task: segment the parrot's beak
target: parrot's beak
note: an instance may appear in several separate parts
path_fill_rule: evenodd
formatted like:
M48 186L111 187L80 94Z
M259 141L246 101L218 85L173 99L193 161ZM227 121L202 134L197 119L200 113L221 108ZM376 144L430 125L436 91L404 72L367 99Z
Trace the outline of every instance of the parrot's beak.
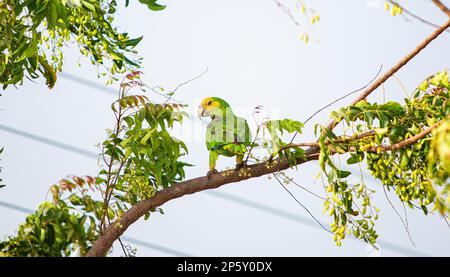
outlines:
M204 115L205 113L205 109L201 106L199 106L197 112L197 114L199 118L200 119L206 115Z

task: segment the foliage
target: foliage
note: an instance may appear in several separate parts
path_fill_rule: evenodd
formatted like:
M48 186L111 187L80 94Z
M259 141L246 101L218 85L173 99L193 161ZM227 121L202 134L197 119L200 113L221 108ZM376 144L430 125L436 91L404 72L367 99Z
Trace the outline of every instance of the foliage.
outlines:
M146 95L128 95L133 88L145 87L139 78L141 72L134 72L125 76L120 89L120 98L111 105L116 121L115 129L108 132L108 138L101 144L102 152L100 156L101 167L97 178L72 176L62 180L50 189L53 196L53 202L44 202L35 213L27 217L26 222L19 227L18 234L0 243L0 255L7 256L64 256L85 254L99 235L110 222L118 218L131 206L142 200L150 198L159 190L166 188L185 177L184 167L189 165L179 159L189 151L183 142L171 136L169 132L175 122L181 123L185 114L182 110L183 105L170 103L157 104L151 103Z
M53 202L46 201L41 204L36 212L30 215L26 218L26 222L20 225L16 236L7 238L7 240L0 242L0 256L49 256L56 257L60 256L81 255L85 254L98 236L98 232L96 227L100 217L102 209L102 202L93 200L89 193L95 191L94 179L90 177L81 178L79 177L70 177L72 178L63 180L57 185L51 186L51 191L53 195Z
M70 43L76 43L82 55L89 57L93 65L102 65L110 74L109 82L115 79L114 75L138 67L141 61L130 57L136 53L133 49L143 38L130 38L128 33L120 32L113 25L118 3L114 0L40 0L36 1L24 0L8 0L0 2L0 63L0 82L4 89L9 85L22 84L24 77L34 79L39 78L40 75L44 77L49 88L53 87L57 78L57 72L62 70L64 59L62 49ZM160 10L164 7L151 0L140 0L152 10Z
M181 141L171 136L169 130L175 122L182 123L183 118L186 114L181 109L183 105L166 103L160 104L154 104L149 102L147 97L143 95L128 95L129 91L134 88L144 86L139 79L140 71L132 74L128 74L121 86L120 99L113 104L112 108L117 120L114 131L110 132L107 139L103 143L102 159L104 163L97 179L97 184L105 186L104 207L111 206L109 201L114 200L113 208L121 215L129 206L143 200L152 197L156 191L166 188L172 184L183 179L185 175L184 168L190 164L178 160L188 152L186 145ZM101 223L105 225L105 220Z
M148 8L154 11L157 11L165 9L166 6L158 4L157 1L158 0L139 0L140 3L147 5ZM129 2L129 0L126 0L126 6L128 6Z
M426 215L430 210L429 206L433 204L432 210L438 209L442 213L448 213L449 202L444 201L444 195L437 194L435 188L446 182L449 171L444 158L448 156L448 140L447 123L442 124L434 133L390 151L382 147L386 144L391 145L401 143L417 135L438 122L448 122L450 112L448 75L446 70L433 76L419 86L411 99L406 98L404 105L394 102L388 102L384 104L370 103L364 100L354 105L332 113L332 118L339 120L343 119L350 132L354 132L353 139L343 139L319 126L321 131L319 142L321 148L319 163L327 179L325 210L335 219L331 226L338 246L346 233L351 233L356 237L373 244L378 236L374 229L374 222L378 217L378 209L371 204L371 195L374 191L367 188L363 181L352 185L348 179L350 172L339 169L340 157L337 164L331 155L350 153L347 164L360 164L365 161L370 172L376 178L389 190L394 190L400 200L412 208L421 208ZM357 136L365 133L370 134L359 139ZM448 183L442 193L448 194Z
M257 162L266 161L271 162L274 157L284 158L293 164L305 158L305 151L302 147L316 146L320 151L318 158L321 171L320 177L324 187L324 210L333 220L330 226L337 245L341 245L343 239L349 234L375 246L378 235L375 229L375 222L379 216L379 209L372 204L372 197L375 192L366 185L362 176L358 182L352 181L350 171L341 169L344 163L350 166L358 165L358 171L362 172L362 166L366 165L373 176L381 181L382 185L389 191L394 190L400 200L412 208L419 208L426 214L430 211L438 210L445 216L449 216L450 196L450 186L448 180L450 172L450 108L448 72L444 70L428 78L418 86L411 98L406 98L404 105L391 101L382 104L369 102L365 100L331 113L331 118L339 122L344 121L344 135L339 135L324 126L316 125L315 132L318 137L317 143L297 144L282 141L283 132L301 134L303 123L290 119L268 120L259 126L257 134L262 130L263 141L261 145L267 152L269 156L265 158L257 158L249 153ZM404 143L410 139L438 123L442 123L438 128L418 139ZM276 179L281 178L288 184L294 180L285 174L275 174ZM395 150L387 147L401 143ZM265 138L266 130L270 139ZM345 156L346 162L341 160Z
M279 120L268 120L259 128L263 128L268 131L270 140L264 142L263 147L269 151L270 155L270 160L277 156L281 158L285 157L293 163L298 159L304 158L304 150L300 148L285 148L285 146L289 144L282 142L281 136L285 133L291 134L295 132L301 135L304 124L298 121L290 119L283 119Z

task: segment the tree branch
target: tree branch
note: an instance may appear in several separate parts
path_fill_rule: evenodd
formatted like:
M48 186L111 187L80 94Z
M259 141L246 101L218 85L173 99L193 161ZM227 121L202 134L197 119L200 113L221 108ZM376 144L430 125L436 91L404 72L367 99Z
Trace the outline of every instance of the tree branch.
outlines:
M238 182L249 179L288 169L290 166L287 160L275 159L272 163L264 162L249 166L239 170L229 170L214 174L209 179L205 176L192 179L177 183L166 189L159 191L151 198L140 202L127 211L118 219L109 226L94 244L90 250L85 257L104 256L110 248L115 240L119 238L129 226L135 222L147 212L151 211L169 201L190 194L209 189L214 189L226 184ZM302 160L298 160L296 164L301 164L317 158L317 151L312 149L307 151L307 158Z
M226 184L238 182L249 179L288 169L291 166L287 160L276 159L270 163L264 162L249 166L239 170L230 170L212 175L209 180L207 177L201 177L177 183L166 189L159 191L151 198L140 202L132 207L127 211L118 219L106 228L103 233L94 244L90 250L86 255L87 257L104 256L111 247L114 241L118 239L125 231L128 227L149 211L151 211L169 201L177 198L204 190L217 188ZM428 37L403 59L360 94L353 102L355 104L364 99L396 72L414 57L445 30L450 26L450 19L446 23ZM297 159L296 166L318 158L320 149L316 147L311 147L306 150L306 159ZM332 130L339 122L332 121L328 126Z
M343 143L356 140L365 138L371 136L373 136L377 133L373 130L369 130L369 131L364 132L352 137L341 137L331 142L332 141L327 141L326 144L337 143ZM303 147L319 147L319 143L317 142L305 142L301 143L291 143L284 146L279 149L277 153L290 148Z
M403 148L412 144L423 138L445 121L445 120L450 118L450 116L434 124L430 127L424 130L418 134L414 136L395 144L369 147L362 150L370 152L379 152L394 151ZM337 152L331 144L340 144L353 141L375 135L377 133L373 130L369 130L355 136L342 138L332 141L326 142L327 145L331 145L331 154L336 154ZM280 148L279 152L285 149L299 147L313 147L318 148L320 147L319 143L315 142L307 142L305 143L290 144L283 146L285 147ZM356 150L355 146L351 146L348 150L352 151ZM316 153L309 155L310 158L317 155Z
M440 121L436 123L427 129L414 136L395 144L384 146L377 146L369 148L367 151L371 152L384 151L394 151L405 147L414 143L423 138L427 135L433 130L435 129L447 119L450 118L450 117L447 117L447 118Z
M450 16L450 11L441 1L437 0L432 0L435 5L445 13L446 13L449 18Z

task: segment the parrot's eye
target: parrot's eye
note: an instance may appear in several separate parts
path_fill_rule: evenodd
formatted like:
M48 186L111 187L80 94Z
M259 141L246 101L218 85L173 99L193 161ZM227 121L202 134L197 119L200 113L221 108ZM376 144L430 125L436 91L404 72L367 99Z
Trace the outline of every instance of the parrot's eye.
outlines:
M211 105L212 103L212 101L210 99L207 103L207 105Z

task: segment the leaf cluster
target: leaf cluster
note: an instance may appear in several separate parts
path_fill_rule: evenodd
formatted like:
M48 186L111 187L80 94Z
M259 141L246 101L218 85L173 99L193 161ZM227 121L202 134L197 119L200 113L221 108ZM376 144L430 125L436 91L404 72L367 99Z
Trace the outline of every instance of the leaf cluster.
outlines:
M57 79L57 72L62 70L64 59L62 48L71 43L76 43L81 54L89 58L92 64L106 68L110 77L109 82L115 79L114 74L137 68L140 63L139 59L132 58L136 53L134 49L143 37L131 38L128 33L119 31L113 24L118 5L115 0L7 0L0 2L0 82L4 89L9 85L21 84L25 78L36 79L43 75L49 88L53 87ZM153 10L160 10L156 1L140 1Z

